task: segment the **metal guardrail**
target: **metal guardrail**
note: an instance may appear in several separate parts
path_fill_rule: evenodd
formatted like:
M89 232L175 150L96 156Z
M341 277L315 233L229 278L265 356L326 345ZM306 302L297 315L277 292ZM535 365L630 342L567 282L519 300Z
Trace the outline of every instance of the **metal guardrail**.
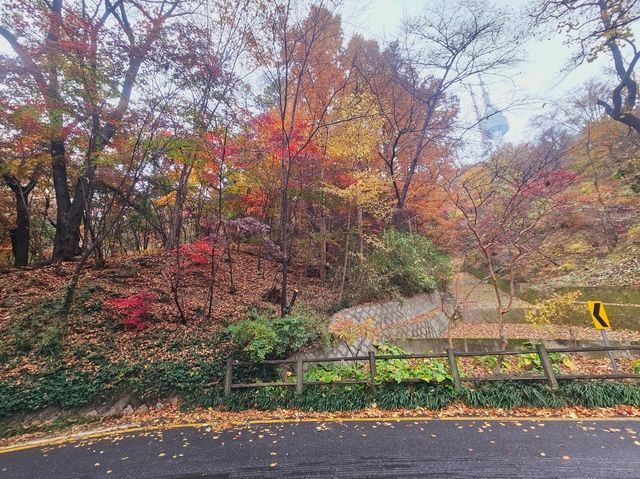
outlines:
M276 386L287 387L295 386L298 394L302 394L305 385L358 384L367 384L374 388L376 387L376 362L383 360L406 359L447 359L455 390L461 390L463 382L495 381L504 380L523 380L546 381L552 389L558 388L558 380L581 379L640 379L640 374L614 374L576 375L570 374L558 375L554 372L548 353L572 353L626 351L640 351L640 346L600 346L577 348L547 348L542 344L537 344L535 349L477 352L456 351L448 348L445 353L393 355L377 355L371 350L367 356L337 357L305 359L301 358L280 360L267 360L260 362L237 361L229 359L226 364L224 391L226 396L235 389ZM543 375L525 375L519 376L497 375L482 377L462 377L458 368L457 358L464 357L477 357L534 354L538 354L543 371ZM304 380L304 364L309 363L342 362L350 362L367 361L369 365L369 378L357 380L341 380L328 382ZM259 366L296 364L296 382L233 383L233 371L236 366ZM408 379L400 382L407 383L423 382L418 379Z

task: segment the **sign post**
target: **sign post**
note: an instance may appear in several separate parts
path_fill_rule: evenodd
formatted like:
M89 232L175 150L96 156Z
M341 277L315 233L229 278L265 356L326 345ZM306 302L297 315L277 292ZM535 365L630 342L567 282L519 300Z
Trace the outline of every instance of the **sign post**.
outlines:
M602 335L604 346L609 347L610 345L607 334L607 331L611 329L611 324L604 308L604 304L600 301L587 301L587 305L591 314L592 320L596 329L600 330ZM610 350L608 352L611 362L614 374L619 374L618 368L614 352Z

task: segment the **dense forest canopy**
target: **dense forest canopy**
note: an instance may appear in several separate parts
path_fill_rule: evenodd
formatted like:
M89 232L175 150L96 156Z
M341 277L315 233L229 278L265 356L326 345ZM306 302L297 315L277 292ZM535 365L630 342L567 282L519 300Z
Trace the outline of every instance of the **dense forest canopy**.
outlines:
M444 252L482 263L491 272L501 272L510 278L541 265L563 265L562 246L569 232L584 236L588 248L611 250L636 244L640 237L637 212L640 181L636 64L640 56L633 33L640 9L634 0L592 2L538 1L526 13L503 10L472 1L434 2L406 19L394 40L385 42L345 33L339 1L183 0L148 0L72 1L6 0L0 11L0 35L8 48L0 57L0 263L20 267L77 261L65 302L68 311L85 265L105 266L112 258L164 251L174 259L174 274L168 280L180 320L189 320L180 298L181 275L196 263L207 266L211 311L217 271L241 245L249 242L259 258L279 264L279 286L272 291L283 315L293 302L287 272L296 262L344 297L363 295L352 290L359 278L371 278L390 249L409 247L396 234L423 235ZM469 148L468 139L487 116L503 112L489 109L471 122L459 103L469 83L508 72L526 57L523 46L529 35L557 28L573 52L575 65L604 57L611 61L610 75L589 80L533 125L530 142L498 144L485 137L482 147Z

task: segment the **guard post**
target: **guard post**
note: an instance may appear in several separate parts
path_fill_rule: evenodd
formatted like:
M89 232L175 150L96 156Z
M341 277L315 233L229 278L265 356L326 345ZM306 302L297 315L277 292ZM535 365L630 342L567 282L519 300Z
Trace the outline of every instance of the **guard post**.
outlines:
M587 301L587 305L590 312L593 323L596 329L600 330L605 347L609 349L610 345L608 338L607 331L611 329L611 323L607 315L602 301ZM608 354L610 358L611 363L614 374L618 375L619 371L614 351L607 349Z

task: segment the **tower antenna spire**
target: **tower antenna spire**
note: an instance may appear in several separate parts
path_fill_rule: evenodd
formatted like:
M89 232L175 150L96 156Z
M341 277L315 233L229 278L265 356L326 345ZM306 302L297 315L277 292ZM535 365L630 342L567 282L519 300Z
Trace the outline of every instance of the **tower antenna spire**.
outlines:
M509 124L505 115L492 104L489 95L486 85L479 74L480 85L485 108L484 114L479 124L480 129L483 135L492 146L498 146L502 144L504 140L504 136L509 130Z

